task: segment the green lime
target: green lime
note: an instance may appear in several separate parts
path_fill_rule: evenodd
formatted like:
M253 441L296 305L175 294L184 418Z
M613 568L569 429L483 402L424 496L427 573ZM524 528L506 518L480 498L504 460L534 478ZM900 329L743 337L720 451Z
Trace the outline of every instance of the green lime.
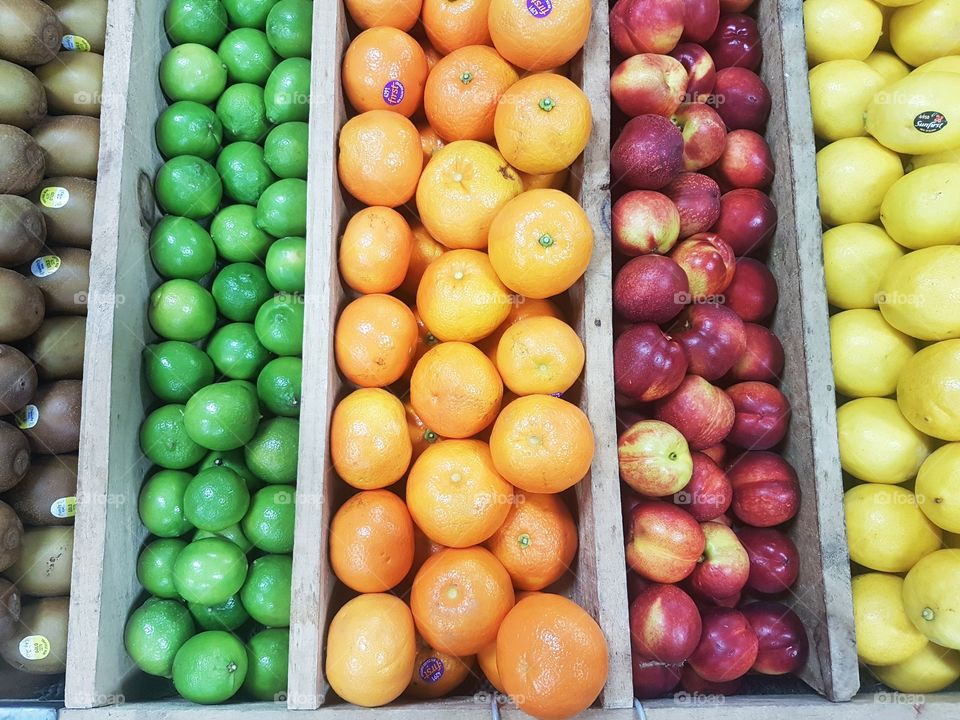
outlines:
M130 615L124 630L124 645L127 652L141 670L147 674L170 678L175 657L179 649L193 636L195 629L192 618L186 607L178 601L170 599L151 598L146 601Z
M224 702L235 695L244 682L248 665L246 651L242 642L232 634L221 630L213 630L199 633L183 644L175 657L172 670L174 686L184 699L203 704L215 704Z
M236 83L252 83L262 87L273 69L280 60L268 41L266 34L261 30L250 28L238 28L227 34L220 43L218 53L227 68L230 81Z
M177 538L194 528L184 514L183 499L186 488L192 478L190 474L182 471L164 469L157 472L146 480L141 489L138 501L138 511L142 524L153 534L162 538Z
M294 178L307 179L308 154L308 126L306 122L286 122L276 127L268 134L264 143L264 157L267 164L278 178Z
M285 627L289 626L292 570L292 561L290 556L273 554L260 557L251 563L247 577L240 591L241 600L246 610L254 620L268 627Z
M263 192L277 179L265 161L263 148L255 143L242 141L227 145L221 152L216 163L216 169L222 179L225 195L237 202L255 206Z
M220 537L229 540L238 546L245 554L253 548L253 544L247 539L243 533L239 523L235 523L217 532L212 532L204 530L197 530L191 539L193 541L211 537Z
M257 225L275 237L306 236L306 212L307 182L296 177L279 180L268 187L262 194L257 203Z
M230 323L217 329L211 338L206 349L218 371L224 376L238 380L254 380L271 358L271 354L259 343L253 323Z
M238 141L247 141L262 142L272 127L267 119L264 101L264 91L260 86L250 83L238 83L227 88L216 103L216 113L223 125L225 139L231 142Z
M297 419L278 417L262 421L254 436L247 444L245 450L246 464L257 477L270 484L292 484L296 483L299 440L299 423Z
M212 48L227 32L227 14L220 0L171 0L167 6L164 16L164 26L171 44L198 43Z
M221 467L213 467L199 472L188 485L184 494L183 506L186 517L196 528L213 532L217 532L237 523L245 516L250 503L250 495L245 482L240 476L230 469Z
M270 10L278 0L221 0L225 8L232 26L237 27L250 27L264 29Z
M274 239L257 225L257 210L249 205L236 204L225 207L215 216L211 224L210 234L220 256L228 262L245 262L262 260Z
M214 103L225 90L227 82L227 69L215 51L199 43L188 43L175 46L164 55L159 65L159 80L164 93L172 101L188 100L207 105Z
M303 342L304 305L302 296L282 293L266 301L258 311L255 320L256 332L262 344L269 350L279 356L302 355Z
M266 25L266 34L271 45L281 57L288 58L297 57L309 59L311 52L313 3L308 0L280 0L269 13Z
M143 364L145 378L150 389L158 398L165 402L184 403L199 389L214 381L214 365L208 355L189 343L178 341L166 341L144 347Z
M310 90L310 61L303 58L290 58L280 62L272 71L264 87L264 99L267 117L271 123L278 124L293 121L307 121L309 114Z
M216 304L210 292L194 281L185 279L173 279L163 283L151 293L148 311L148 318L151 326L157 334L166 339L194 342L204 338L213 330L216 322Z
M211 108L193 101L180 101L172 104L162 112L155 125L155 135L157 146L164 158L170 158L183 155L191 155L200 157L205 160L211 160L219 152L223 133L222 123Z
M233 594L225 601L215 605L206 605L194 603L189 603L188 608L197 625L204 630L218 630L233 631L240 627L249 619L249 615L243 607L238 594Z
M254 320L259 309L274 293L263 267L245 262L228 264L221 269L213 281L211 291L221 314L230 320L248 322Z
M169 404L156 409L147 416L140 428L139 437L141 448L145 456L160 467L173 470L182 470L193 466L203 458L204 449L191 440L186 431L184 424L184 404Z
M287 690L289 651L289 630L280 628L264 629L252 636L247 642L248 662L248 671L243 687L255 699L266 701L277 701Z
M305 289L306 241L301 237L284 237L275 241L268 250L265 261L265 266L267 277L271 284L276 290L295 293L302 293Z
M241 447L253 437L256 431L259 413L255 388L249 383L233 380L208 385L196 392L187 403L183 415L183 420L187 434L203 447L212 450L230 450Z
M259 549L269 553L292 553L294 543L295 487L291 485L273 485L262 488L254 495L242 523L244 535Z
M251 473L245 462L243 448L226 451L210 451L200 464L199 469L203 470L209 467L226 467L233 470L244 479L251 494L264 484Z
M290 417L299 417L302 391L302 361L299 357L289 356L276 358L267 363L261 371L257 379L257 392L261 404L266 410L275 415Z
M240 589L247 574L247 557L238 546L225 538L206 538L189 543L178 556L174 564L173 575L176 589L187 602L214 605L225 601Z
M180 278L198 280L213 270L216 262L216 249L208 232L194 220L188 218L166 215L157 224L151 233L149 249L152 262L158 273L165 278Z
M142 586L152 595L162 598L179 598L173 583L172 569L177 556L187 543L182 540L174 538L163 538L151 542L142 550L137 563L137 577Z
M194 219L203 219L215 213L221 201L223 190L220 176L212 165L200 157L189 155L183 155L169 159L156 174L155 190L158 203L163 211L169 214Z

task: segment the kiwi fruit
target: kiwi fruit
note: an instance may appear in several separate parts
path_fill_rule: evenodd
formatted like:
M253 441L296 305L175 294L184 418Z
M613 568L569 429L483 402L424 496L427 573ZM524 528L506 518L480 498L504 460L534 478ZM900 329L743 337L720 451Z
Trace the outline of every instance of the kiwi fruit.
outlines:
M20 558L22 550L22 542L24 531L22 523L16 513L7 503L0 501L0 571L5 571L17 562Z
M26 198L10 194L0 194L0 266L9 267L27 262L36 256L44 244L46 236L45 218L36 205Z
M78 460L77 455L61 455L59 456L36 456L26 476L15 486L3 495L3 500L14 509L24 524L34 526L73 525L77 484Z
M38 143L25 131L13 125L0 125L0 147L4 147L4 152L0 154L0 193L19 195L25 195L35 188L44 177L44 154Z
M38 330L29 338L20 344L22 351L34 362L40 380L81 379L83 374L83 366L86 318L81 316L56 316L46 318Z
M16 586L5 578L0 578L0 640L6 639L13 633L19 619L21 611L21 599L20 594Z
M38 378L37 373L31 360L19 350L9 345L0 344L0 415L13 414L22 409L35 394Z
M28 440L21 430L15 426L0 420L0 491L8 490L18 484L25 477L31 466L31 459Z
M13 125L28 131L47 115L47 102L46 93L40 81L33 73L17 64L4 60L0 60L0 123Z
M90 45L90 49L94 52L103 54L105 45L106 25L108 0L48 0L47 4L53 9L63 26L66 33L83 38Z
M66 667L67 629L70 601L69 597L28 598L22 605L20 618L11 634L0 645L0 656L16 670L34 674L64 674Z
M31 527L24 530L21 545L22 549L18 560L6 570L7 576L16 580L17 587L23 594L38 597L51 597L69 594L74 540L74 527L48 527Z
M25 268L21 270L26 278L43 292L47 313L85 315L87 310L87 295L89 287L89 269L91 253L87 250L73 247L51 247L48 253L37 258Z
M45 89L48 111L52 114L76 114L96 117L100 116L103 66L103 56L93 52L62 51L53 60L35 69L35 74Z
M25 339L39 328L44 318L44 300L41 291L30 283L25 277L16 271L0 268L0 342L7 343Z
M31 427L22 427L32 450L35 454L52 455L76 452L79 448L82 382L78 380L61 380L39 386L31 404L36 408L35 421Z
M38 205L45 218L48 245L64 245L89 249L91 244L96 186L95 181L79 177L51 177L42 181L29 196Z
M63 28L55 12L46 4L37 0L0 0L0 58L27 66L33 66L48 62L55 57L62 41Z
M100 124L97 118L80 115L50 116L31 129L31 135L40 147L44 156L46 174L54 176L76 176L96 180L99 149L100 131Z

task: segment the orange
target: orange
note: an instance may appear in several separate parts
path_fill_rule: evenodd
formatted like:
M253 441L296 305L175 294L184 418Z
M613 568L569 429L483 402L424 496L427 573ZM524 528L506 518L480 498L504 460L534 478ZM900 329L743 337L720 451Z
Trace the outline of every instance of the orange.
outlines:
M448 141L463 140L490 141L494 139L494 118L498 102L503 93L518 80L518 73L493 48L483 45L472 45L456 50L442 59L429 74L424 93L424 106L427 119L441 137Z
M410 383L410 402L426 425L445 438L468 438L482 431L497 417L503 394L502 381L492 362L475 346L460 342L440 343L424 355L414 368Z
M488 256L478 250L460 249L444 253L424 270L417 292L417 309L430 332L441 341L475 342L491 334L506 318L510 311L511 296L495 272Z
M384 207L372 207L363 209L351 218L344 231L339 250L339 267L341 275L348 286L360 293L389 293L399 287L405 277L413 247L414 239L409 225L401 215L393 209Z
M541 590L560 579L569 568L575 557L578 543L577 529L570 511L560 496L555 494L517 493L507 518L497 531L487 540L486 546L506 568L517 590Z
M462 47L473 45L491 45L492 41L488 27L488 11L491 0L424 0L421 17L424 28L431 43L444 55L448 54Z
M382 389L364 388L355 391L341 400L333 412L331 420L331 458L338 476L348 484L359 489L376 489L389 486L401 478L408 469L412 454L412 448L403 405L394 395Z
M339 178L348 192L365 205L395 207L404 204L414 196L422 168L422 153L419 133L412 122L398 113L382 110L373 110L356 116L346 122L340 132L338 166Z
M373 27L362 32L350 43L343 59L342 68L342 83L344 92L351 105L359 112L374 110L391 110L410 118L420 107L428 71L426 56L418 42L404 31L391 27Z
M412 404L406 402L404 404L409 433L412 445L412 461L416 461L427 448L443 439L435 432L426 426L413 408Z
M534 74L518 81L501 97L495 116L495 134L497 147L509 163L519 171L534 174L556 173L572 165L585 148L592 128L592 119L589 101L580 88L568 79L557 74Z
M429 124L425 122L421 122L416 126L420 135L421 147L423 155L423 167L425 167L434 154L445 145L445 141L438 135L436 130Z
M349 381L361 387L386 387L401 378L412 361L418 341L417 321L411 309L395 297L383 294L372 294L359 297L344 308L338 320L335 332L335 355L338 368Z
M503 619L514 605L514 594L509 575L497 559L482 546L463 549L448 548L428 558L414 579L410 597L410 605L417 629L430 646L456 656L472 656L497 637L497 631Z
M534 317L547 316L562 319L562 314L556 304L546 299L535 299L515 295L511 296L511 307L510 312L504 322L488 337L476 344L496 365L496 355L500 339L510 326L528 317Z
M427 448L412 466L407 479L406 500L411 515L416 523L431 540L447 547L464 548L482 543L497 531L509 513L513 494L513 487L500 476L494 467L488 444L478 440L450 440Z
M439 341L429 330L424 323L417 310L414 307L412 310L417 321L418 333L418 337L413 358L406 371L404 376L408 382L415 366L427 351L439 343Z
M421 223L416 222L411 225L414 240L406 275L401 286L401 290L404 295L414 300L423 274L427 266L448 250L433 238Z
M516 172L492 146L476 141L462 140L453 142L436 152L423 171L416 192L416 200L420 219L433 237L448 248L462 248L483 249L487 247L487 235L491 222L499 210L522 191L522 184Z
M444 55L428 40L424 40L421 44L424 50L426 56L428 68L428 75Z
M559 595L540 593L521 599L505 618L497 634L497 665L506 693L515 699L520 710L541 720L560 720L573 717L589 707L599 695L607 679L608 665L608 648L604 634L594 619L574 602Z
M496 690L501 693L505 692L502 685L496 663L496 643L495 641L485 646L476 655L477 662L487 679Z
M524 191L535 189L548 189L563 190L566 186L569 175L569 169L565 168L557 172L542 174L533 174L518 172L522 182Z
M531 71L547 70L563 65L573 58L583 46L588 36L591 18L591 0L491 0L488 17L489 30L494 45L503 57L513 64Z
M586 415L576 406L562 399L547 395L528 395L515 400L503 408L492 429L490 443L495 467L506 480L521 490L536 493L558 493L570 487L583 478L590 469L595 448L593 432Z
M402 694L410 680L416 657L416 634L411 612L402 600L388 594L372 593L361 595L347 602L336 614L330 624L327 637L325 667L327 680L334 691L347 702L366 707L377 707L391 702Z
M508 288L521 295L532 298L545 298L565 292L582 276L589 264L594 244L593 230L585 212L575 199L560 191L549 189L529 190L508 203L495 218L490 228L488 249L490 260L498 276Z
M411 681L406 692L410 696L422 699L434 699L449 695L470 675L474 662L474 655L462 658L431 648L418 635L417 642L417 654Z
M344 0L345 7L356 24L362 29L380 26L390 26L407 32L414 27L418 19L422 5L422 0Z
M495 364L506 386L517 395L544 394L548 395L565 393L576 381L584 368L585 354L583 344L574 330L564 321L551 317L532 317L517 322L506 330L499 341Z
M412 568L414 556L414 525L406 505L398 496L387 490L361 491L346 501L331 520L329 541L331 566L338 579L351 589L362 593L387 591L400 583Z

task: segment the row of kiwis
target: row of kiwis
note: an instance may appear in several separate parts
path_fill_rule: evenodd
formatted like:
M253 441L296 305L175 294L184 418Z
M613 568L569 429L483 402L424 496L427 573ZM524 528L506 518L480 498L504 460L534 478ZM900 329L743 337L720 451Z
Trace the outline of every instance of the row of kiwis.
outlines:
M0 0L0 657L13 669L36 674L56 674L64 672L76 501L84 345L100 135L100 108L108 0Z

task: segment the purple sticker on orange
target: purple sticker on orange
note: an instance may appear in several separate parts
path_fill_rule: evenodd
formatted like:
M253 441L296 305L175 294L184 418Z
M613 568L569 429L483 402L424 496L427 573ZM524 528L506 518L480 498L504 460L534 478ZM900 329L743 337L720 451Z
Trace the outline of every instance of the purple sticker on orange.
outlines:
M435 683L441 678L444 672L444 664L439 658L431 657L423 662L419 669L419 674L422 680L429 683Z
M394 79L387 82L383 89L382 95L384 102L391 106L395 106L399 104L403 101L405 94L405 88L403 84L400 80Z
M536 18L543 18L547 16L552 12L553 6L553 0L527 0L526 5L529 13Z

